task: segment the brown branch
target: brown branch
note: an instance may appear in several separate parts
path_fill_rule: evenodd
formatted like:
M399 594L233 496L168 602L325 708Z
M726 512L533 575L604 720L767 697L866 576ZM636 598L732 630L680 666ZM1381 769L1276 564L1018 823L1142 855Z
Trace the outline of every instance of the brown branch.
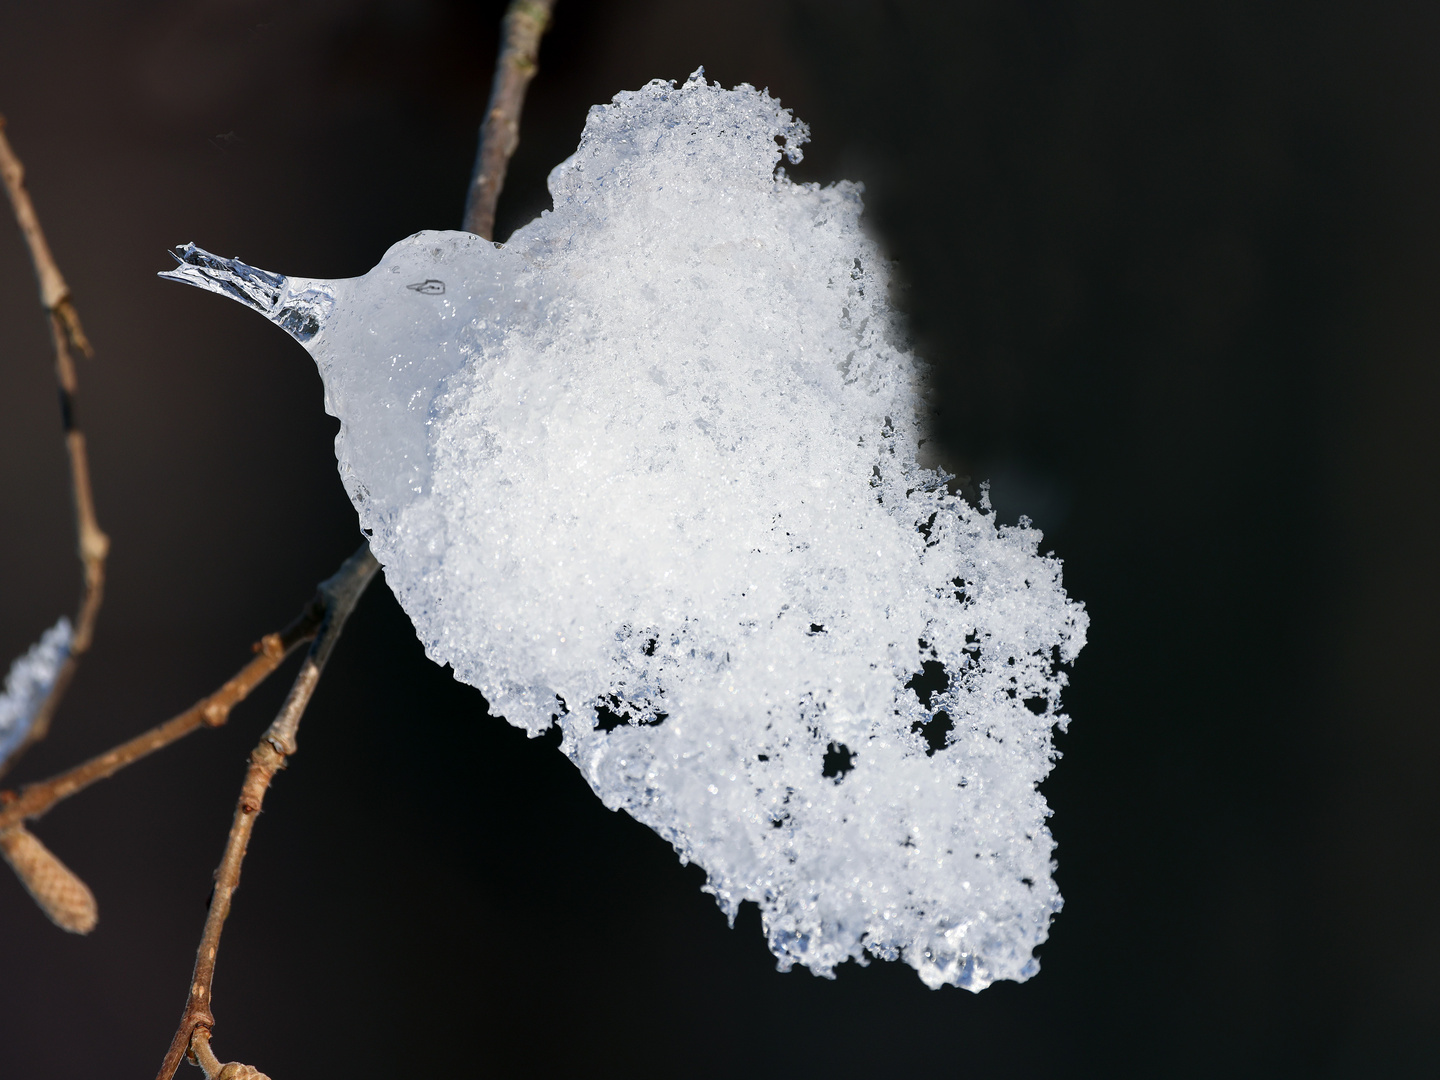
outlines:
M493 239L496 206L503 186L508 164L519 144L519 121L528 85L538 70L537 59L540 40L549 24L554 0L512 0L503 19L501 44L485 118L480 129L480 139L463 219L463 229L487 239Z
M57 803L204 726L216 728L225 724L232 709L270 675L297 646L313 639L323 617L323 605L318 595L291 624L278 633L268 634L254 647L257 655L219 689L176 716L75 767L46 780L26 785L18 794L8 791L0 792L0 831L41 816Z
M0 852L45 914L60 928L83 935L94 928L98 915L93 893L25 827L24 822L40 817L57 803L202 727L219 727L226 723L233 708L266 679L297 646L313 639L324 617L324 601L318 594L294 620L280 632L269 634L253 647L257 655L218 690L179 715L55 777L25 786L19 794L0 790Z
M30 249L32 260L39 283L42 303L48 312L56 312L69 298L70 292L49 249L28 194L23 185L24 168L14 154L4 133L5 119L0 115L0 172L20 227ZM74 327L72 340L75 345L88 355L90 351L73 310L67 318L67 324Z
M98 525L95 514L85 439L76 419L78 380L71 350L75 348L88 357L94 354L82 328L67 285L50 251L23 180L24 170L6 138L4 117L0 115L0 173L18 224L28 246L39 285L41 301L49 316L60 395L62 421L70 467L79 556L83 570L83 588L68 655L44 701L40 705L23 742L0 765L0 776L33 744L46 736L55 711L76 672L80 657L88 650L102 599L109 539Z
M379 566L365 543L332 577L320 585L319 594L324 606L323 618L307 656L280 711L255 748L240 793L224 853L215 878L215 886L197 955L189 994L181 1021L158 1074L158 1080L170 1080L187 1052L195 1054L200 1061L218 1063L208 1048L209 1033L215 1022L210 1006L217 950L253 827L272 779L297 749L295 738L298 726L345 622ZM235 1077L245 1076L247 1067L232 1063L219 1071L232 1070ZM215 1078L207 1064L206 1077Z

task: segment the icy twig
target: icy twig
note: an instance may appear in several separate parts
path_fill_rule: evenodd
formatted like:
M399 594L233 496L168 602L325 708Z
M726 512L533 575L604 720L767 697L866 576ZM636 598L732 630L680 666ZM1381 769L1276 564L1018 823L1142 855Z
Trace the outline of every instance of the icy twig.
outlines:
M480 129L480 140L463 218L463 229L487 239L493 239L496 205L503 186L509 161L518 147L520 117L528 85L538 70L537 59L540 40L549 24L554 0L512 0L502 21L502 39L486 114Z
M319 628L285 703L254 749L241 791L222 859L215 876L215 886L197 955L189 995L179 1025L156 1080L170 1080L187 1052L196 1055L210 1080L219 1075L228 1080L262 1075L235 1062L221 1068L208 1047L208 1033L215 1023L210 1004L217 950L253 827L272 779L296 751L295 732L346 620L379 567L366 543L336 573L318 587L324 609ZM196 1039L201 1029L207 1034Z
M0 115L0 174L21 230L27 242L39 284L41 300L49 316L60 395L62 422L69 458L79 553L84 575L84 584L69 652L48 694L37 710L26 737L0 765L0 776L34 743L45 737L56 709L76 671L80 657L88 650L102 599L109 539L98 525L95 514L85 440L76 417L78 382L71 348L89 357L94 354L81 326L67 286L50 251L23 181L24 170L6 138L4 118Z

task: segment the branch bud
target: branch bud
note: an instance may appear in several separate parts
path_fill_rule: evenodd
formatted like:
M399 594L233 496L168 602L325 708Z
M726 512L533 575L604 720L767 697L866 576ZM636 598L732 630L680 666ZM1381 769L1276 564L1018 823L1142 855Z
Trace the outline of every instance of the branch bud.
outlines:
M236 1062L231 1062L223 1065L215 1080L271 1080L268 1076L251 1066Z
M0 854L16 873L29 893L45 913L58 926L71 933L87 934L94 929L98 920L97 903L91 890L22 824L0 829Z
M207 1080L271 1080L268 1076L252 1066L238 1062L220 1063L209 1044L211 1035L209 1029L202 1025L196 1027L191 1035L190 1056L194 1063L200 1066Z

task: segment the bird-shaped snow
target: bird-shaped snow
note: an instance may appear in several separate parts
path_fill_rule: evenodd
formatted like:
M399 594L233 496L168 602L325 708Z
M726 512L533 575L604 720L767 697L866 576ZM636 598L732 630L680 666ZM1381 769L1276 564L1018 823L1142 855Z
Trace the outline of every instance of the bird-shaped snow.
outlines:
M682 85L657 81L591 110L578 151L550 175L554 207L499 246L461 232L422 232L395 245L367 276L330 282L279 277L187 246L170 276L238 298L288 329L316 357L335 416L340 471L374 551L431 657L483 692L493 712L536 735L558 722L566 752L608 807L629 811L706 869L708 889L732 919L741 901L755 901L782 969L799 962L826 976L844 959L904 958L930 987L1028 978L1060 898L1051 877L1053 844L1038 784L1051 770L1063 672L1083 644L1087 616L1063 591L1058 560L1038 554L1039 531L1007 526L949 493L944 476L917 465L919 363L897 342L884 261L861 229L858 187L797 185L776 170L782 151L796 161L807 129L763 91L709 85L699 72Z

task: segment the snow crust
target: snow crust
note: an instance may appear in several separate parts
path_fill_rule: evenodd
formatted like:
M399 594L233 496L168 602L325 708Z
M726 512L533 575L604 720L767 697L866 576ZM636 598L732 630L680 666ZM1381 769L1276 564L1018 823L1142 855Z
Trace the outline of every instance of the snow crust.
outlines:
M38 711L54 684L62 665L69 656L73 633L69 618L62 616L25 654L13 661L6 677L4 691L0 695L0 763L5 762L28 735Z
M763 91L709 85L699 71L682 85L658 81L591 109L578 150L549 177L555 207L498 246L465 233L423 232L394 245L369 275L337 283L284 278L188 249L176 277L236 296L288 328L316 358L339 431L339 467L375 553L431 657L483 692L493 712L536 736L558 722L566 752L608 807L626 810L706 869L709 890L732 921L740 902L755 901L781 969L800 963L827 977L845 959L904 959L930 987L1028 979L1061 899L1053 880L1048 808L1036 786L1052 768L1064 671L1084 643L1087 615L1061 588L1061 568L1026 521L1009 528L948 492L945 476L918 466L922 365L899 343L882 256L861 228L858 185L796 185L777 169L782 153L797 162L808 130Z

